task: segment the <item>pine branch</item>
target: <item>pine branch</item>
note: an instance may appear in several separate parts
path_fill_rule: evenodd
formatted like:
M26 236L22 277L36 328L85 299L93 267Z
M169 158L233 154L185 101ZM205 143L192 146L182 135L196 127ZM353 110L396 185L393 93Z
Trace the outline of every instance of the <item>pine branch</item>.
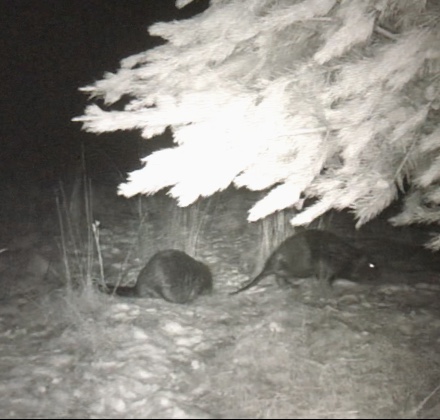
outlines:
M206 197L231 185L257 190L267 190L267 195L249 211L249 220L257 220L279 210L298 205L304 197L315 198L315 203L293 219L292 224L305 224L332 208L353 210L360 225L374 217L395 199L397 190L405 183L420 188L420 197L409 194L406 207L395 223L433 220L440 215L426 207L425 203L433 203L440 163L438 110L440 106L440 34L437 28L440 17L440 9L432 2L354 0L349 2L324 1L212 0L207 11L187 20L153 24L149 29L150 34L164 38L166 44L124 59L117 73L106 73L102 80L81 89L92 98L102 99L109 107L123 97L129 100L123 111L106 111L93 104L87 107L83 116L75 118L85 130L97 133L120 130L138 130L146 140L171 128L176 147L157 152L143 159L145 167L130 174L127 183L120 185L119 193L128 197L138 194L152 194L166 187L181 206L189 205L202 196ZM184 7L192 0L177 0L176 7Z

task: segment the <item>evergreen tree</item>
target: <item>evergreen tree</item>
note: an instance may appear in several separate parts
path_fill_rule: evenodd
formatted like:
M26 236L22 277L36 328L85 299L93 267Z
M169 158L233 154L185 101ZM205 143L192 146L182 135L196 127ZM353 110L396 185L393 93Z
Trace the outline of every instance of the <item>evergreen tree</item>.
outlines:
M129 175L128 182L119 186L119 193L128 197L139 193L152 194L164 188L184 206L232 185L269 192L249 211L249 220L254 221L291 206L299 208L305 197L315 199L291 220L293 225L307 224L330 209L352 208L360 226L377 215L396 198L399 188L406 191L405 207L392 223L437 222L440 218L440 117L440 5L438 1L408 0L211 0L209 9L191 19L154 24L149 29L150 34L167 40L166 44L122 60L120 69L82 90L92 97L102 98L109 107L124 96L130 99L123 111L104 110L96 105L87 106L84 115L74 120L83 122L84 130L99 133L109 131L139 129L146 140L171 127L176 147L158 151L143 159L145 166ZM178 0L175 5L182 7L192 0Z

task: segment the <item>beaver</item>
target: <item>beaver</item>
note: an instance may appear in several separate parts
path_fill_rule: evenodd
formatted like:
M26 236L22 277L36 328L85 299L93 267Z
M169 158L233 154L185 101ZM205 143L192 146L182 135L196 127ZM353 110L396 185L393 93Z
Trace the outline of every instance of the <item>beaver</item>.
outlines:
M155 253L140 272L134 287L109 287L106 293L115 293L120 296L129 297L141 297L162 298L170 302L177 303L188 303L192 301L201 294L207 294L212 292L212 275L208 266L190 256L183 251L172 249L168 249Z
M328 282L331 286L335 279L340 278L356 281L362 280L373 281L378 278L378 270L371 258L362 251L331 232L317 229L309 229L289 237L280 244L268 258L260 274L237 290L230 294L235 295L256 285L264 278L270 275L274 275L280 285L293 279L304 278L315 276L319 279Z

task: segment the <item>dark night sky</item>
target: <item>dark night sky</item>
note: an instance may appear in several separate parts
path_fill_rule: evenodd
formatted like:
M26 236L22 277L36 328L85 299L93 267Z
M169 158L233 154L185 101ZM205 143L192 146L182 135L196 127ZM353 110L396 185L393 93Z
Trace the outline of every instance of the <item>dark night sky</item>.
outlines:
M58 175L59 171L73 170L78 161L81 142L91 155L102 156L101 162L124 167L120 160L132 161L146 142L141 142L137 133L107 134L98 136L81 132L81 124L70 122L71 118L82 114L88 98L77 89L101 78L104 72L117 70L120 60L130 55L148 49L162 41L157 38L150 38L147 33L148 26L155 22L189 17L206 8L209 0L199 0L181 10L177 9L173 0L0 0L0 37L1 122L0 126L2 182L22 177L26 178L45 179ZM121 153L121 139L126 145L125 152Z

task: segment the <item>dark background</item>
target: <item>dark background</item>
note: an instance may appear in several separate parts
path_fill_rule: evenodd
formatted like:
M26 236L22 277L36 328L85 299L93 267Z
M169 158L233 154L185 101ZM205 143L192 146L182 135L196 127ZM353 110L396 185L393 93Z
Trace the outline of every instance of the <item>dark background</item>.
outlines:
M160 44L164 40L150 37L147 32L148 25L160 21L188 18L208 7L208 0L197 0L179 11L171 0L0 0L0 74L1 104L0 142L1 188L12 183L48 185L74 174L80 164L81 151L83 146L91 175L111 180L116 172L122 178L126 171L138 166L139 158L158 146L161 140L142 140L137 132L123 132L97 135L81 132L81 124L71 122L72 117L82 115L87 102L87 97L77 89L102 78L105 71L117 71L121 59ZM170 141L169 136L162 136L162 141Z

